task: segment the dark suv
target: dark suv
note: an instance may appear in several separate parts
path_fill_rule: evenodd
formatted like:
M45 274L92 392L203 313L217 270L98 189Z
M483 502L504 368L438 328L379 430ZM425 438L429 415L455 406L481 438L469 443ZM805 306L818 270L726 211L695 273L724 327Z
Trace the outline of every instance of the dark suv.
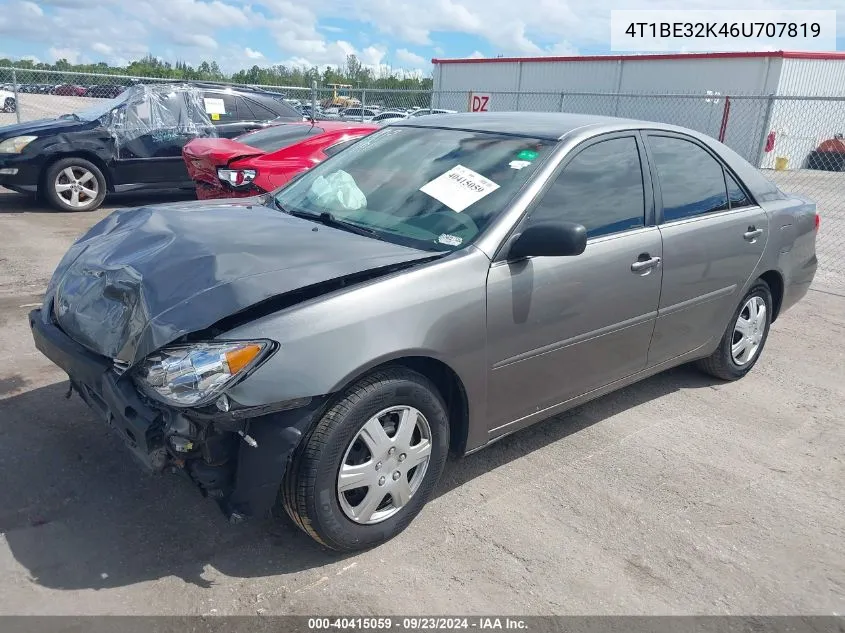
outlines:
M0 127L0 185L21 193L37 193L57 209L65 211L90 211L100 207L107 193L135 190L194 189L181 156L182 146L196 137L232 137L277 122L302 121L303 116L283 100L283 95L251 88L201 84L140 84L131 87L115 98L55 119L45 119Z

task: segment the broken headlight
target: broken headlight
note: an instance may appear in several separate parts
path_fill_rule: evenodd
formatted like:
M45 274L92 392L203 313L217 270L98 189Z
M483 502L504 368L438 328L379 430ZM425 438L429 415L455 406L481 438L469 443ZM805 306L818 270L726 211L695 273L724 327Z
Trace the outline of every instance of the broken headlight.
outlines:
M270 341L242 341L219 343L199 343L191 345L167 347L148 356L135 371L133 376L136 383L143 391L152 397L176 406L196 406L205 403L218 395L267 358L272 348Z
M235 188L245 187L251 184L257 175L256 170L250 169L218 169L217 172L219 179Z
M6 139L0 142L0 154L20 154L28 144L37 139L37 136L18 136L16 137Z

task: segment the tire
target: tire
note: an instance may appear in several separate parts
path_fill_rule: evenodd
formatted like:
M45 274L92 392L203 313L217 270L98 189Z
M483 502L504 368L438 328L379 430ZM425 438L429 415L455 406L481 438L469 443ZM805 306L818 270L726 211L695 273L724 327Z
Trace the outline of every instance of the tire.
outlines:
M718 347L711 356L697 361L697 366L704 372L721 379L729 381L738 380L747 374L760 358L770 330L773 303L770 288L765 281L758 279L739 304L730 321ZM749 306L752 301L756 303L759 311L761 305L766 311L756 319L750 319L751 315ZM735 356L732 349L737 338L745 338L745 345L740 353ZM746 338L739 329L741 315L744 329L749 333ZM751 322L750 326L745 322Z
M433 383L422 375L401 367L390 367L376 372L362 379L346 390L334 404L330 406L303 442L289 470L281 491L281 501L290 518L304 531L324 546L339 551L350 551L364 549L388 540L404 530L430 498L444 467L448 453L449 425L446 406ZM368 484L339 492L341 466L349 469L361 466L360 475L367 478ZM390 442L371 452L370 444L377 445L362 429L373 429L374 420L385 433L377 438ZM414 424L413 439L404 444L399 431L410 427ZM420 462L425 451L424 432L427 426L429 438L427 463ZM409 492L402 501L402 491ZM357 509L358 519L352 517Z
M100 207L106 195L107 185L104 175L96 165L84 159L75 157L58 160L47 168L43 181L44 196L48 203L56 209L62 211L83 212L92 211ZM78 204L74 204L74 200L78 200Z
M3 107L3 112L12 113L16 112L16 100L12 97L7 97L4 102Z

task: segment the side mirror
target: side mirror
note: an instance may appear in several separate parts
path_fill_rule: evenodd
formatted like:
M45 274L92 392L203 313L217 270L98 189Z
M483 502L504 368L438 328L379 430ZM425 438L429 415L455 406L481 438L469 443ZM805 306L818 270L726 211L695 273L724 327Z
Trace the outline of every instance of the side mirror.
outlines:
M570 222L540 222L529 226L513 241L508 252L508 260L514 260L534 256L571 256L580 255L586 249L587 237L586 228L582 225Z

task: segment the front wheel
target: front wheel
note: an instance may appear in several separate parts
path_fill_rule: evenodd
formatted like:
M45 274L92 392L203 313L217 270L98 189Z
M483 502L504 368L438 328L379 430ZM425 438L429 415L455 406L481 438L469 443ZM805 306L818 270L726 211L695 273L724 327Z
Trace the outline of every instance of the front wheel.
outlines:
M12 97L7 97L4 102L3 107L3 112L12 113L16 112L17 107L16 106L16 100Z
M46 172L43 183L45 188L44 196L51 205L60 211L93 211L101 205L106 195L106 180L100 169L94 164L82 158L71 157L59 160L51 165Z
M356 383L326 412L306 439L291 467L282 488L282 501L287 512L297 525L317 541L332 549L349 551L367 548L392 538L408 525L429 499L444 467L448 452L449 426L446 406L434 385L424 376L400 366L378 371Z
M733 316L720 342L719 346L713 354L697 363L700 369L711 375L724 380L736 380L746 375L757 362L767 339L771 323L772 313L772 296L768 284L762 280L758 280L743 298Z

